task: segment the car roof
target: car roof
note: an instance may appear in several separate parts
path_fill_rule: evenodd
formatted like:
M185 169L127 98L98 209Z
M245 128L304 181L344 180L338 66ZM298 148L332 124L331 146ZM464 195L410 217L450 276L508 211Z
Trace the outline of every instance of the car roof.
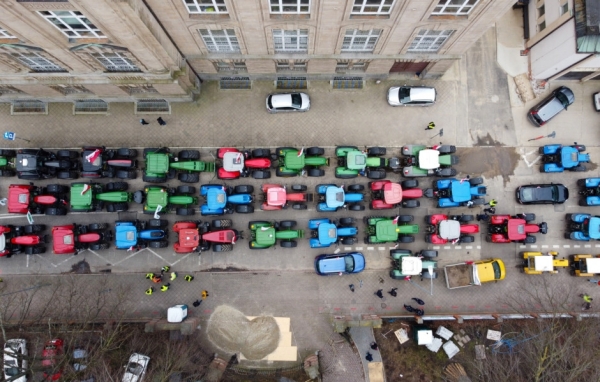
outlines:
M414 87L409 86L410 90L410 97L412 101L416 101L420 100L425 101L433 101L436 97L436 93L435 88L431 87L420 87L422 86Z
M291 107L292 105L292 95L290 94L273 94L271 97L271 104L274 108Z

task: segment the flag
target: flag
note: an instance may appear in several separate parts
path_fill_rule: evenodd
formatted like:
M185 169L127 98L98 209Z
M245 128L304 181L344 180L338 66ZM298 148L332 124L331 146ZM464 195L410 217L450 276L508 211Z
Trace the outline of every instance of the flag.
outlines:
M393 223L396 224L397 224L399 220L399 216L397 216L393 219Z
M0 206L5 206L8 200L7 198L4 198L0 199Z
M89 184L85 184L84 183L83 188L80 194L82 196L86 193L91 189L91 186Z
M101 153L101 149L97 149L85 157L86 159L89 163L93 163L99 157Z
M135 247L133 246L132 246L128 248L127 251L128 252L132 252L133 251Z
M435 145L431 148L434 150L438 150L440 146L441 145Z
M157 205L157 207L154 214L154 219L158 219L160 218L159 214L163 207L161 205Z
M26 215L27 220L29 224L33 224L34 222L34 220L30 211L28 211Z
M303 155L304 147L299 151L297 156L299 157Z
M240 152L238 152L236 159L237 162L240 162L241 160L242 153Z
M234 235L233 240L232 238L231 244L235 245L236 244L237 236Z

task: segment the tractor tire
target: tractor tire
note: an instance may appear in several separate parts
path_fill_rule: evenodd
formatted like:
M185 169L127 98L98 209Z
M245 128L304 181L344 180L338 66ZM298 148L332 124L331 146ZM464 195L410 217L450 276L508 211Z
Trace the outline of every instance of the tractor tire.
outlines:
M214 245L213 246L213 252L228 252L233 250L233 245L231 244L216 244Z
M297 247L297 244L299 244L295 241L291 241L291 240L289 241L282 241L280 244L281 247L284 248L293 248Z
M254 191L254 187L250 185L238 185L234 187L234 193L237 194L252 194Z
M422 275L421 273L421 278L426 279L437 279L438 277L438 275L436 271L434 271L431 273L427 270L423 270Z
M480 206L485 204L485 200L482 198L474 198L473 200L472 198L473 204L473 206Z
M341 241L340 241L342 245L352 245L356 243L357 241L357 239L355 238L348 237L341 239Z
M200 178L200 174L198 173L179 173L178 176L178 180L184 183L195 183L199 182Z
M585 145L578 144L576 145L572 145L571 147L575 148L579 151L577 152L582 152L586 151L586 147Z
M452 154L456 152L456 146L452 145L443 145L437 150L441 153L439 154Z
M365 210L365 206L360 204L353 204L348 207L348 209L351 211L363 211Z
M30 234L39 233L45 230L46 229L46 225L40 224L34 224L32 225L24 226L24 233L29 235Z
M461 215L459 219L460 221L461 222L466 223L470 222L474 220L474 216L472 215Z
M402 203L401 204L403 208L415 208L420 207L420 201L413 199L409 199L402 201Z
M112 182L107 184L106 185L106 191L124 191L128 190L129 185L125 182Z
M147 183L164 183L167 181L167 177L165 176L149 176L143 175L142 180Z
M228 228L232 226L232 220L228 219L216 219L212 221L212 226L215 228Z
M155 249L160 248L164 248L168 247L168 241L164 240L160 240L158 241L151 241L148 243L148 247L151 248Z
M325 152L323 148L317 147L310 147L306 150L305 155L308 156L320 156L324 155Z
M16 171L12 170L0 170L0 177L12 177L16 175Z
M310 168L312 169L308 169L307 174L310 177L321 177L325 175L325 171L321 169Z
M47 207L45 211L45 214L51 216L63 216L67 214L67 212L66 208L62 207Z
M586 179L584 178L585 179L581 179L577 180L577 185L581 187L585 187L586 185Z
M196 194L196 188L192 186L184 185L182 185L177 187L177 193L180 194L188 195L192 195Z
M134 169L130 169L126 170L117 170L115 176L120 179L136 179L137 177L137 171Z
M70 159L74 160L79 159L80 154L78 153L80 152L69 150L58 150L56 155L57 155L58 158Z
M284 172L280 171L280 170L279 166L276 170L276 176L279 177L294 177L298 176L298 173L294 172Z
M200 152L197 150L183 150L179 152L178 157L179 160L199 160L200 158Z
M479 185L483 183L483 178L479 177L476 177L469 180L470 185L473 186Z
M339 220L339 224L342 226L351 226L355 224L356 222L355 218L347 217L345 218L340 218Z
M128 204L126 203L111 203L106 206L107 212L123 212L128 210Z
M367 170L367 174L366 174L369 179L374 179L376 180L385 179L386 175L386 171L385 170L380 168L375 168L377 169Z
M78 172L74 170L70 170L72 171L62 171L58 172L57 177L58 179L65 180L73 180L78 178Z
M101 243L97 243L91 244L89 249L92 250L105 250L109 248L110 246L110 244L105 242L99 242Z
M524 219L526 222L530 222L535 220L536 219L536 215L532 213L526 213L528 214L524 214Z
M271 173L270 170L253 170L251 174L252 178L257 179L268 179L271 177Z
M46 192L51 193L58 194L56 193L61 194L69 192L69 187L64 185L55 184L51 184L46 187Z
M348 187L348 191L355 192L359 192L364 191L365 188L364 185L360 184L353 184L349 186Z
M308 207L307 204L301 203L296 203L292 205L292 209L295 210L307 210Z
M372 147L367 149L367 155L372 156L382 156L386 154L386 148L382 147Z
M410 180L405 180L401 182L401 185L403 189L416 188L418 187L418 180L414 179L408 179Z
M461 243L473 243L475 239L474 236L469 235L465 235L461 237L460 240Z
M183 216L190 216L195 214L195 209L191 207L180 207L176 208L176 215Z
M302 192L307 191L307 186L305 185L301 185L295 184L291 186L291 190L293 191Z
M135 149L123 148L119 148L117 151L117 156L121 158L133 159L137 157L139 152Z
M521 242L524 244L531 244L536 243L537 240L535 236L529 235L527 235L525 239Z
M254 158L270 158L271 154L270 149L254 149L253 151L252 149L251 156Z
M36 246L34 247L25 247L25 254L31 255L34 254L42 254L46 252L46 248L42 246Z
M414 236L400 236L399 238L399 242L404 244L407 243L413 243L415 240Z
M16 155L16 151L14 150L0 149L0 156L11 157L15 157Z
M574 167L573 167L569 169L570 171L575 172L582 172L586 171L586 167L583 165L579 165Z
M254 207L251 205L237 205L235 208L235 212L237 213L244 214L253 213L254 211Z
M93 223L88 226L90 231L94 231L96 232L108 229L108 224L106 223Z
M298 223L294 220L284 220L279 223L279 226L282 228L290 229L294 228L297 224Z
M398 222L405 223L412 222L414 219L415 218L411 215L400 215L398 219Z
M423 257L431 259L432 258L434 258L438 256L438 252L435 250L422 250L420 253Z
M168 220L162 219L151 219L147 221L147 226L150 228L163 228L167 227L169 223Z

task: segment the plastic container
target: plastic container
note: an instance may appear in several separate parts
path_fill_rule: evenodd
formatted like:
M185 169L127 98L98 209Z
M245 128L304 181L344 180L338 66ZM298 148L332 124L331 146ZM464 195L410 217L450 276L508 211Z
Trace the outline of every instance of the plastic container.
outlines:
M181 322L187 317L188 309L187 305L177 305L169 308L167 318L168 322L172 323L176 323Z

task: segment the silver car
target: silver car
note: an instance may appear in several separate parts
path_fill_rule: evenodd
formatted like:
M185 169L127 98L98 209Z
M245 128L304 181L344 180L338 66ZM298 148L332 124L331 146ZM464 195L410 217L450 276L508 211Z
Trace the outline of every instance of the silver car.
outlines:
M288 93L284 94L270 94L266 99L266 105L267 111L271 113L288 112L304 112L310 110L310 99L308 95L304 93Z
M402 86L400 87L391 87L388 91L387 99L389 104L392 106L432 106L436 101L437 94L435 88L420 86Z
M11 339L6 341L4 348L4 376L6 381L26 382L27 378L25 374L27 370L27 356L26 339Z
M133 353L130 357L127 366L124 366L126 370L121 382L141 382L145 375L150 359L148 356L136 353Z

